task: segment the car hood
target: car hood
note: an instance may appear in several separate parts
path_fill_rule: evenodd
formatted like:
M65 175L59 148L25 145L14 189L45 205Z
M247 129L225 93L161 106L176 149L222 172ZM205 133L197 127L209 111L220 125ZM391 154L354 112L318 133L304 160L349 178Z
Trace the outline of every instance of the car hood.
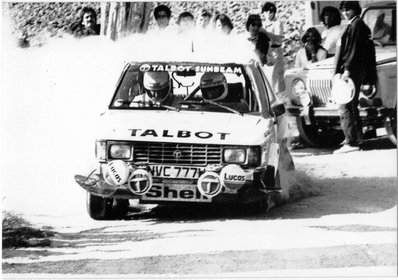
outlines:
M272 119L266 119L261 116L247 115L249 114L242 115L230 113L205 112L150 110L151 111L136 110L109 110L100 117L100 132L99 139L130 141L171 142L186 143L214 144L237 145L258 145L264 142L265 138L270 135L274 135L274 128Z
M391 62L396 61L396 46L387 46L383 47L376 47L376 61L377 65L378 65ZM327 59L314 63L308 65L306 70L313 71L311 70L324 69L334 69L335 57L332 57ZM304 71L303 70L302 68L294 68L286 71L286 75L295 75Z

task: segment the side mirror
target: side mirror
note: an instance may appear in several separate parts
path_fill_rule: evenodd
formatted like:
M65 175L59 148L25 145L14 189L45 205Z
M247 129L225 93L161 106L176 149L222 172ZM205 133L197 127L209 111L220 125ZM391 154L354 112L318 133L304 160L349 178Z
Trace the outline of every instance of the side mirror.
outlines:
M272 112L276 115L274 116L277 117L284 114L286 111L284 104L277 104L271 107L273 108L271 108Z

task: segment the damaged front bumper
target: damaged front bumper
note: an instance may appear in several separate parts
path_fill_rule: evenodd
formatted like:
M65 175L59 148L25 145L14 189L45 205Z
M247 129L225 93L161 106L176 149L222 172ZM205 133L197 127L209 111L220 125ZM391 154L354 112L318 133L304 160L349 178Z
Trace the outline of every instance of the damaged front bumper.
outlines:
M93 174L97 171L95 170L88 176L76 175L75 180L86 191L97 196L130 199L138 199L145 203L172 202L208 202L221 203L236 202L245 203L257 200L270 193L281 192L281 190L273 186L274 176L275 171L272 166L266 166L255 169L245 170L241 170L246 180L240 185L233 184L223 181L222 176L225 177L226 172L221 172L224 167L219 170L206 171L197 179L169 179L153 177L151 173L144 169L134 169L130 171L129 179L124 183L119 185L113 184L106 180L104 174Z

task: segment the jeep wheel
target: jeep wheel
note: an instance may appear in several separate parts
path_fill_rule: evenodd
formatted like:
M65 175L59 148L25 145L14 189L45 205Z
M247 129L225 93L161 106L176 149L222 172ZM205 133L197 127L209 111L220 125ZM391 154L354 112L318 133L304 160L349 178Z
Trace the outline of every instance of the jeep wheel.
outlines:
M87 209L89 215L92 219L99 220L104 220L111 219L112 217L112 211L113 199L109 198L104 198L90 194L91 193L87 192L87 197L86 201Z
M386 116L385 121L385 127L388 135L390 139L393 144L397 145L397 121L396 116L397 118L397 113L396 108L393 110Z
M297 117L297 127L299 131L300 137L305 144L316 148L329 147L335 147L339 145L344 139L344 133L340 130L325 130L315 125L309 125L305 124L305 121L303 117Z

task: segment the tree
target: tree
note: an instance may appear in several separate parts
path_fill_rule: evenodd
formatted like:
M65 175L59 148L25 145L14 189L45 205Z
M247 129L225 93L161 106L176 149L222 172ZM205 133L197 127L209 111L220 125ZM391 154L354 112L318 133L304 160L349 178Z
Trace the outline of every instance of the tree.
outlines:
M152 3L148 2L101 2L101 34L112 40L117 40L127 36L133 33L144 33L148 30L151 8L152 10Z

